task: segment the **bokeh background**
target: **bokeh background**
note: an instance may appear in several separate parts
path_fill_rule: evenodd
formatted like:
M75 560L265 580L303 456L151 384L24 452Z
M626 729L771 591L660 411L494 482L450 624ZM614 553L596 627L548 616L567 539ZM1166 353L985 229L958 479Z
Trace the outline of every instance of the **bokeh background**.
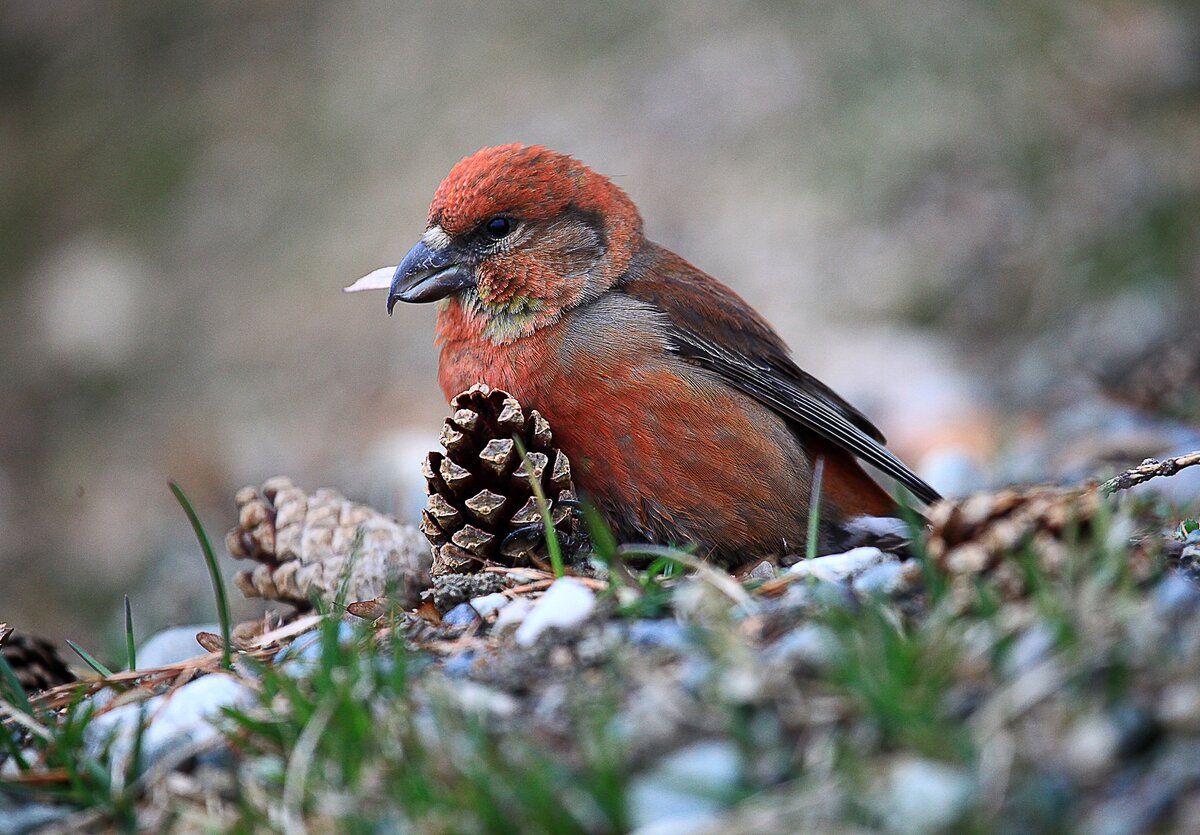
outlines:
M397 261L421 232L431 192L455 160L481 146L511 141L546 143L614 176L641 206L650 235L732 285L775 323L801 362L874 417L901 453L950 494L1002 481L1067 478L1195 444L1198 412L1189 351L1200 339L1200 10L1192 0L813 0L809 2L408 2L7 2L0 13L0 619L54 638L74 637L103 650L117 639L121 593L132 595L139 633L213 616L203 563L166 480L182 482L217 541L234 520L233 491L279 473L411 516L417 458L436 437L444 404L435 383L432 309L406 308L387 318L382 295L343 296L340 288L368 270Z

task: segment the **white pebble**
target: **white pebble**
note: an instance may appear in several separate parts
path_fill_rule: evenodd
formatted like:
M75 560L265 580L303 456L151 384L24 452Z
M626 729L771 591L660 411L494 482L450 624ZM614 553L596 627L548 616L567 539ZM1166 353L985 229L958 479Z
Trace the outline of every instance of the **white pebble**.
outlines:
M497 612L502 609L510 603L512 599L501 592L498 592L471 599L470 604L480 616L485 618L491 614Z
M249 706L255 698L254 691L233 677L218 672L201 677L180 688L169 696L156 696L142 703L124 705L95 718L85 732L85 742L91 755L99 758L110 743L115 771L123 773L131 757L139 722L144 721L148 723L142 737L143 763L149 765L169 751L204 743L216 738L219 732L213 723L220 719L224 708Z
M150 669L164 667L208 654L206 650L198 643L196 637L199 632L206 632L220 634L220 625L215 623L188 625L164 629L146 640L137 650L137 661L139 669Z
M589 588L577 580L569 577L564 577L555 581L546 591L518 628L515 637L520 646L531 646L549 628L569 629L583 622L595 608L595 596Z
M521 623L533 608L533 601L528 598L518 598L508 605L501 609L494 624L493 629L498 634L515 627Z
M974 783L965 771L938 762L914 758L903 758L892 767L889 775L885 814L889 831L900 833L925 833L943 831L961 817L970 803L974 793Z
M827 582L842 582L852 579L872 567L886 563L898 561L898 558L873 547L859 547L843 553L819 557L809 560L804 560L795 564L788 569L789 574L804 578L810 577Z
M632 780L628 793L631 822L637 835L675 835L708 830L735 793L742 766L740 753L733 744L723 741L701 741L667 755L654 768Z

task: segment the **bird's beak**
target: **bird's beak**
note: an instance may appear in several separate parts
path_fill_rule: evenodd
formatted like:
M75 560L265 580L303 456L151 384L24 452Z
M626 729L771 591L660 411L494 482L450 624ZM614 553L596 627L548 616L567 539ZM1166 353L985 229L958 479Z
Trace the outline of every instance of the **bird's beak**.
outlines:
M459 260L462 255L452 245L435 250L431 249L422 241L414 246L396 269L390 285L387 307L389 316L398 300L408 303L425 303L440 300L475 284L474 271Z

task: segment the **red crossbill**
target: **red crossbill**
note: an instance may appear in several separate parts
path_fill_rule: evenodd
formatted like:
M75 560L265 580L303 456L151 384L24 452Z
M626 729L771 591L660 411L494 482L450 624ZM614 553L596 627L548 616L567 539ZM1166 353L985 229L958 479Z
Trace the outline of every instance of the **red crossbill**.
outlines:
M823 459L819 546L835 549L846 523L862 515L894 515L896 503L860 466L860 459L895 480L925 503L939 495L883 446L884 438L863 414L794 363L783 341L755 310L723 284L644 236L640 212L622 189L573 158L541 147L512 144L480 150L456 164L434 194L424 235L397 267L378 270L347 289L388 288L388 313L398 303L438 302L437 341L440 347L440 384L448 399L478 382L506 390L550 420L557 442L572 461L577 486L624 541L700 545L709 558L731 567L761 557L804 551L816 460Z

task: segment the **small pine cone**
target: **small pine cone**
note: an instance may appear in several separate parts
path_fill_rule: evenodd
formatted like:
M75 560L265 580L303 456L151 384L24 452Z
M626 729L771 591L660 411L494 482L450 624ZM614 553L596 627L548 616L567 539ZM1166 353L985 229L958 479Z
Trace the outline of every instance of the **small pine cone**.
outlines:
M12 668L25 691L30 694L76 680L63 658L52 644L43 639L14 632L4 624L0 624L0 654Z
M971 590L978 579L988 579L1005 600L1016 600L1026 595L1024 573L1017 559L1031 552L1044 572L1052 576L1060 575L1070 557L1072 542L1085 542L1094 534L1094 522L1104 498L1095 489L1066 489L1044 486L1020 490L1013 489L973 495L961 501L942 501L928 510L928 518L931 529L927 545L928 554L934 565L943 570L964 601L973 597ZM1138 547L1132 551L1135 572L1145 573L1150 570L1150 549Z
M1086 538L1100 501L1095 491L1063 489L1043 486L1026 489L1008 489L993 493L979 493L958 501L943 501L930 508L928 515L931 531L928 543L928 553L938 566L953 574L983 574L992 570L1009 555L1032 542L1045 568L1054 570L1062 556L1063 537L1070 532Z
M568 456L553 446L550 425L536 410L525 413L516 399L506 392L478 384L452 399L453 414L446 418L440 440L446 452L430 452L423 466L429 495L420 526L434 548L432 575L471 573L490 563L515 567L545 562L545 541L541 533L504 542L511 532L542 521L527 469L519 451L518 439L549 504L555 528L561 538L571 539L577 522L570 503L575 499Z
M320 489L309 496L284 476L266 480L260 490L245 486L235 494L239 512L239 524L227 533L225 543L232 557L261 562L255 569L239 572L234 581L245 596L288 602L302 609L309 608L314 594L329 603L337 597L350 560L346 589L349 602L390 595L407 607L419 604L419 592L429 585L429 554L419 531L367 506L350 502L334 490Z

